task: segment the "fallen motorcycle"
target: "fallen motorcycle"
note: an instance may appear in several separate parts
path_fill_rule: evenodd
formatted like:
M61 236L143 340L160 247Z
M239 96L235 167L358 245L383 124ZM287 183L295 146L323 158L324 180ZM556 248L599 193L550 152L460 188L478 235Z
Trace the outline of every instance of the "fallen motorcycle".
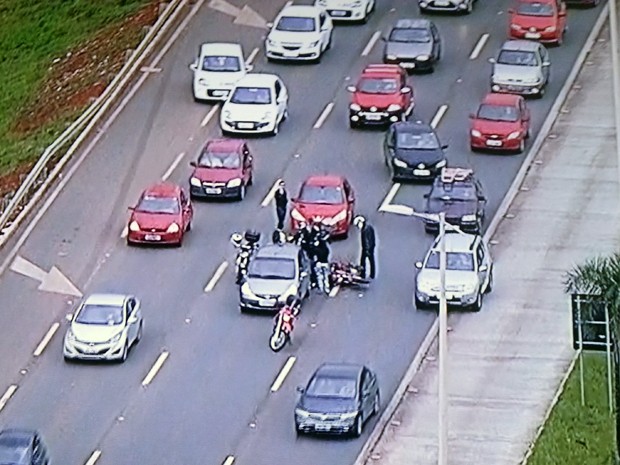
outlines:
M329 275L330 281L330 287L333 288L336 286L342 287L365 288L370 284L370 280L365 278L362 273L361 267L355 265L349 262L343 261L337 261L330 263L330 271Z

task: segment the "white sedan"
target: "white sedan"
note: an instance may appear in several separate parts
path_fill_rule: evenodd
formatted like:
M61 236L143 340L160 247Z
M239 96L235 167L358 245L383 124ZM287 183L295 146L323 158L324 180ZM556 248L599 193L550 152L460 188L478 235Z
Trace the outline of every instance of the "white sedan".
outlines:
M92 294L80 304L72 319L71 324L65 335L63 347L64 360L82 359L80 360L125 361L131 347L139 342L142 336L143 328L143 320L139 300L133 296L112 294Z
M323 53L331 47L333 28L332 20L325 10L319 7L313 6L291 5L293 6L285 6L276 18L265 41L265 51L267 60L320 61Z
M340 21L353 21L365 23L367 22L370 15L374 10L375 6L375 0L316 0L315 5L325 9L330 16L335 20Z
M288 91L282 80L275 74L249 73L237 83L230 96L223 104L220 115L220 126L224 135L231 133L260 134L266 134L277 135L280 124L288 117Z

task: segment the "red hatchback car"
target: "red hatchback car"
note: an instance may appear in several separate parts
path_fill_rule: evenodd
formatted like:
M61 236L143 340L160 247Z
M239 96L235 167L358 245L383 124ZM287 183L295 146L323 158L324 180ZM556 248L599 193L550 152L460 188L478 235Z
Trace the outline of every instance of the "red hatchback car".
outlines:
M354 213L355 194L349 182L343 177L335 175L310 176L302 184L298 196L292 201L293 205L291 211L291 229L296 232L302 223L320 222L329 228L332 236L347 236Z
M375 64L366 66L361 75L356 86L348 86L347 90L353 94L349 109L349 117L350 127L354 128L364 125L384 125L403 120L410 114L413 109L414 104L412 88L407 83L407 72L398 65L386 64Z
M249 148L244 141L236 139L217 139L206 142L197 160L189 163L194 169L190 179L190 194L192 198L235 198L242 201L245 196L247 186L251 186L253 179L253 158Z
M181 247L185 232L190 230L193 217L193 208L189 198L186 193L181 187L171 183L165 182L151 186L144 191L136 205L129 208L132 212L128 224L127 245L138 244L173 244Z
M509 37L515 39L530 39L539 41L543 43L553 43L558 45L562 45L564 33L566 32L567 14L566 6L564 2L555 0L520 0L517 4L516 8L509 10L510 17L509 30Z
M471 115L470 145L472 150L492 149L502 151L510 151L521 153L525 148L525 141L530 135L530 113L522 96L510 94L489 93L483 100L476 113Z

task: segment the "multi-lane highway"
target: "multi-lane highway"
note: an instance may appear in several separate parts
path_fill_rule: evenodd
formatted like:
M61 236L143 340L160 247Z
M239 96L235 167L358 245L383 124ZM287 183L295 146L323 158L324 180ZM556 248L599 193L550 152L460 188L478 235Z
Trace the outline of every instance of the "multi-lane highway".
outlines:
M282 77L290 91L290 116L276 138L249 140L256 154L255 181L243 203L196 203L193 228L181 249L127 248L121 235L127 218L126 206L133 204L143 187L163 177L186 185L190 170L188 164L206 138L219 136L216 111L192 101L188 66L203 41L233 41L242 43L247 54L262 46L263 30L232 24L231 18L203 5L160 62L161 73L152 73L94 146L17 252L46 271L55 265L84 292L111 291L134 293L143 300L145 336L124 365L64 364L60 348L72 299L38 291L36 281L9 271L13 241L5 247L0 285L0 395L12 385L19 386L0 413L0 427L23 426L38 428L49 442L54 464L73 465L84 464L95 450L98 464L219 464L234 456L234 464L345 464L353 462L368 432L357 441L296 437L292 423L296 390L322 361L365 362L379 374L384 404L390 397L435 317L431 312L417 312L412 306L413 262L422 256L430 242L421 224L406 218L376 212L392 187L381 157L382 131L353 131L348 128L346 87L367 63L381 61L381 42L369 43L377 31L386 31L397 18L419 15L411 0L383 0L366 26L337 26L333 46L319 65L267 65L262 52L253 53L255 70L274 72ZM228 242L231 232L255 226L269 236L275 223L273 206L260 207L276 178L283 178L292 190L309 174L327 172L345 174L357 190L357 209L375 225L379 240L379 277L365 295L344 291L329 299L314 295L305 307L291 346L275 355L268 348L271 318L239 314L237 292L230 265L217 281L211 280L224 261L231 263L234 253ZM473 155L468 148L468 116L489 88L490 63L486 63L506 37L506 1L480 0L471 16L433 16L444 41L444 53L434 74L411 77L417 103L414 117L435 122L441 138L449 143L449 164L474 167L489 196L488 217L492 216L525 156ZM544 99L531 102L534 138L598 14L598 9L569 11L569 31L562 47L552 49L551 84ZM391 201L420 207L425 186L402 186ZM271 20L285 1L255 0L251 7ZM334 246L334 255L356 257L359 244L356 235ZM39 358L32 353L53 323L62 324ZM160 369L145 378L162 353L168 354ZM490 34L481 47L479 42L484 34ZM284 365L291 370L279 377ZM333 102L329 115L323 110Z

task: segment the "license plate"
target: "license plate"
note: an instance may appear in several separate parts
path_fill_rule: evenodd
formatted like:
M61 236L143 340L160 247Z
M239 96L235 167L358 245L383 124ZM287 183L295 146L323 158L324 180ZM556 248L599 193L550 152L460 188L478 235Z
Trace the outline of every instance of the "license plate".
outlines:
M402 68L409 69L415 68L415 63L412 63L409 62L405 63L400 63L400 65Z
M444 1L436 1L434 4L436 5L434 6L445 7L450 5L450 2Z
M364 117L368 120L371 120L376 121L381 119L381 115L375 114L368 114Z
M222 96L226 96L228 93L228 91L220 90L216 90L212 92L212 95L218 97Z
M335 16L339 17L346 16L347 12L342 10L332 10L330 14L332 15L330 16Z
M328 431L331 429L331 425L321 424L317 424L316 426L316 430L323 431Z
M145 236L145 240L150 241L159 241L161 240L161 236L156 234L146 234Z
M414 175L419 176L428 176L431 174L430 170L414 169L413 171Z
M273 305L273 301L268 299L260 299L258 302L259 306L266 307L270 307Z
M538 39L542 36L541 35L540 33L526 32L525 34L525 38L528 39Z
M502 146L502 141L496 140L487 140L486 143L489 146L497 147Z
M238 123L238 128L243 129L253 129L254 125L253 123L245 123L242 122Z
M296 57L298 56L298 52L296 51L284 51L283 54L284 57Z
M220 194L222 193L222 189L220 188L205 188L205 192L208 194Z

